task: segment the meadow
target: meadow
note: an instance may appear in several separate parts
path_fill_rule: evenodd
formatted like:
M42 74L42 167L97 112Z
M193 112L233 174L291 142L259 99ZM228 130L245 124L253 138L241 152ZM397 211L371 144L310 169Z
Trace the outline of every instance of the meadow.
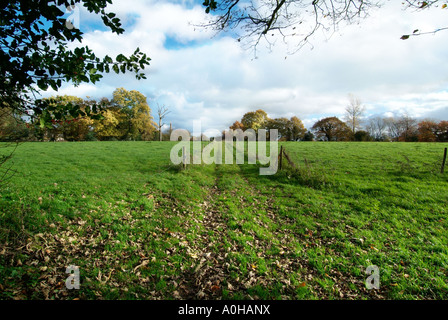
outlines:
M271 176L259 176L259 165L240 164L224 165L189 165L186 170L170 163L170 152L174 142L78 142L74 143L22 143L8 162L17 172L0 187L0 299L330 299L448 299L448 173L440 174L444 143L417 143L287 142L281 143L297 167L292 169L285 161L283 171ZM66 289L67 269L72 264L80 269L80 289ZM378 288L367 289L368 267L375 265L379 271Z

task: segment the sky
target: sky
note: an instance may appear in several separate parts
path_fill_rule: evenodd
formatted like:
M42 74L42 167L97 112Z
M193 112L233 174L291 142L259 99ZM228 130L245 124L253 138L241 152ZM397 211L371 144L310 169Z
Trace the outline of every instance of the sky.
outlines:
M41 94L45 97L56 95L73 95L83 98L111 98L114 90L121 87L130 90L138 90L146 96L155 119L158 106L165 106L171 111L164 120L175 128L192 130L194 120L201 120L202 130L213 129L223 131L247 112L263 108L270 118L298 116L309 129L317 120L334 115L343 119L350 93L360 99L366 110L364 117L409 115L418 119L448 120L448 30L401 40L401 36L414 30L429 31L448 26L448 9L435 8L423 11L405 10L401 0L387 1L384 6L370 12L370 16L356 24L341 27L338 31L325 34L318 32L311 42L293 54L289 54L291 47L283 44L280 38L270 50L261 42L256 54L243 46L229 33L219 33L196 26L208 19L201 1L189 0L160 1L156 0L114 0L108 9L120 18L126 31L120 36L103 27L100 20L80 7L66 14L76 16L76 23L84 34L83 45L88 45L99 57L107 55L114 57L120 53L131 55L138 47L152 59L145 72L147 80L136 80L133 74L106 74L98 84L65 85L57 92L50 90Z

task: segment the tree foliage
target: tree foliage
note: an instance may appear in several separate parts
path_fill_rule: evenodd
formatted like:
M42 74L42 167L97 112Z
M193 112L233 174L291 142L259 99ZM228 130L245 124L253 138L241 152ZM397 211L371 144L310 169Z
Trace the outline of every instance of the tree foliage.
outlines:
M305 134L306 130L302 122L298 117L294 116L289 119L283 117L271 119L265 111L259 108L258 110L245 113L240 121L235 121L229 128L233 130L241 129L242 130L253 129L257 134L259 129L264 129L268 131L274 129L278 130L279 138L286 141L291 140L295 141L303 138Z
M40 124L45 121L49 121L45 125L41 125L37 128L38 136L41 136L43 140L55 141L58 139L63 139L67 141L80 141L85 140L89 132L90 132L93 121L90 117L77 115L66 115L63 120L57 115L61 110L64 109L70 108L70 106L77 106L82 114L86 114L86 112L91 113L92 105L96 107L96 102L92 100L84 100L75 96L64 95L42 99L44 102L48 104L48 108L38 117L34 119L35 123Z
M257 134L259 129L265 129L267 123L269 119L267 113L261 109L257 109L259 110L248 112L242 116L241 122L246 130L249 129L253 129Z
M46 113L52 120L44 126L39 125L44 114L30 118L21 117L15 110L6 108L0 109L0 141L78 141L101 140L154 140L155 125L151 114L151 110L144 95L134 90L130 91L120 88L114 91L112 99L103 98L98 101L80 98L75 96L57 96L44 99L48 106ZM59 112L61 108L76 104L83 113L88 109L94 118L85 116L66 116L65 119L55 120L52 112ZM92 111L92 106L101 105L101 110Z
M93 51L86 46L79 46L71 50L69 45L77 42L81 43L83 36L82 31L68 24L63 11L66 7L80 5L84 6L90 13L99 15L105 25L113 32L120 35L125 31L121 27L120 19L113 13L107 12L106 7L112 0L75 0L33 1L13 0L1 2L0 9L2 13L0 20L0 108L9 107L23 112L32 109L32 115L39 116L47 111L49 100L35 99L39 91L51 88L57 91L65 82L71 82L75 85L82 83L96 83L102 78L102 74L111 72L124 73L128 71L136 73L137 79L144 79L145 75L139 72L149 64L150 59L137 48L133 54L128 57L120 53L115 59L108 56L98 58ZM78 105L67 104L68 109L62 109L57 112L50 112L55 120L62 119L67 115L74 117L86 115ZM42 124L51 124L51 119L44 115L41 119Z
M425 142L448 142L448 121L442 121L438 122L431 120L423 120L418 123L418 141Z
M123 130L123 134L122 138L128 140L148 140L152 139L156 125L151 114L151 110L147 102L147 98L141 93L135 90L129 91L123 88L119 88L114 91L112 103L118 107L122 116L121 126Z
M332 141L345 141L350 140L351 136L351 131L349 127L342 121L336 117L328 117L318 121L313 125L312 129L319 140Z

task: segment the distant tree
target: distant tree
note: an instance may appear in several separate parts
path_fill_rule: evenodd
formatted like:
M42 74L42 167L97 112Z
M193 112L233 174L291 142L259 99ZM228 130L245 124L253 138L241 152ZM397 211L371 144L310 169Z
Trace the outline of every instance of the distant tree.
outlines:
M315 123L312 128L316 136L319 140L330 141L346 141L350 140L351 136L351 131L349 127L342 121L336 117L329 117L322 119Z
M372 136L369 133L369 132L362 130L358 130L354 135L354 140L357 141L372 141L374 140Z
M121 126L124 131L124 135L121 139L130 140L152 140L156 125L151 114L151 110L147 102L147 98L141 93L135 90L129 91L123 88L119 88L114 91L112 103L119 107L125 116L122 121Z
M288 119L283 117L283 118L268 119L265 125L267 130L271 131L270 130L274 129L278 130L279 140L280 138L283 142L285 140L289 140L291 133L292 124L291 123Z
M120 140L126 135L128 127L121 125L127 121L126 116L122 111L120 107L114 104L106 98L103 98L102 101L105 106L101 112L102 119L94 121L94 131L97 138L102 141L107 140Z
M385 124L387 132L392 141L398 141L398 139L401 134L402 129L401 128L399 121L394 117L385 117L383 120Z
M425 120L418 123L418 141L423 142L433 142L437 141L438 125L439 124L434 121L430 120Z
M64 120L55 120L58 116L53 115L69 105L77 105L82 112L91 107L91 105L97 105L96 101L90 100L84 100L81 98L74 96L65 95L61 96L55 96L43 99L48 103L49 108L47 109L48 115L52 120L52 121L44 126L40 126L37 130L42 132L39 135L42 140L54 141L58 139L61 139L69 141L84 141L91 130L92 132L93 119L87 117L66 115ZM40 123L42 115L36 118L37 122Z
M346 113L345 114L345 120L347 124L351 130L353 135L354 135L356 131L360 128L361 122L361 117L363 116L365 109L366 108L362 105L361 100L353 95L349 95L349 104L345 109Z
M260 109L257 110L253 112L247 112L242 118L241 122L246 130L249 129L253 129L258 135L258 130L261 129L265 129L269 118L266 112Z
M397 120L398 124L398 126L400 129L399 141L409 142L413 142L418 141L418 133L417 120L411 117L407 114L404 114Z
M160 106L158 105L157 113L158 117L158 129L159 141L162 141L163 139L163 135L162 130L163 124L164 126L163 120L166 116L170 112L166 106Z
M302 141L314 141L314 135L311 131L307 131L304 135Z
M229 129L234 130L240 129L244 131L245 129L244 125L240 122L239 121L235 121L229 128Z
M26 140L29 134L29 130L27 124L20 116L17 110L15 110L12 108L5 108L0 109L0 141L15 141Z
M370 118L366 127L370 135L374 140L378 141L382 141L387 140L386 130L387 126L386 122L383 117L377 116L376 117Z
M290 119L289 129L290 133L290 139L294 141L301 139L305 136L306 130L302 122L298 117L294 116Z
M448 142L448 121L443 120L445 121L440 121L438 125L437 137L437 141L442 142Z

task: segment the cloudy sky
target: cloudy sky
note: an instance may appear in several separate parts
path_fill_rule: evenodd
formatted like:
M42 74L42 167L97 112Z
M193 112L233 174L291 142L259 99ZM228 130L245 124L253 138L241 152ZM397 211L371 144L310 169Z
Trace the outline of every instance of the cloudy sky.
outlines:
M129 56L138 47L152 58L150 67L145 70L148 80L137 81L132 74L122 75L108 74L96 85L83 84L76 88L68 84L57 92L49 91L42 95L66 94L93 98L110 97L117 87L139 91L146 95L154 116L158 105L166 105L171 112L165 120L175 127L191 130L194 120L201 120L203 129L226 129L236 120L240 120L244 113L262 108L272 118L298 116L309 129L316 121L327 116L343 117L349 94L357 96L366 107L366 116L379 115L399 115L406 113L417 118L448 119L448 31L414 37L404 41L399 38L415 29L431 31L448 25L448 9L436 8L421 12L405 10L400 0L389 1L382 8L370 12L370 16L359 24L345 26L333 34L317 34L310 44L290 56L288 48L279 41L270 52L260 44L256 59L253 51L245 48L228 34L215 35L213 31L195 27L208 18L200 1L188 0L167 1L147 0L115 0L109 11L117 13L127 32L118 36L103 28L98 18L79 8L79 27L85 33L83 44L93 49L97 56L124 54Z

